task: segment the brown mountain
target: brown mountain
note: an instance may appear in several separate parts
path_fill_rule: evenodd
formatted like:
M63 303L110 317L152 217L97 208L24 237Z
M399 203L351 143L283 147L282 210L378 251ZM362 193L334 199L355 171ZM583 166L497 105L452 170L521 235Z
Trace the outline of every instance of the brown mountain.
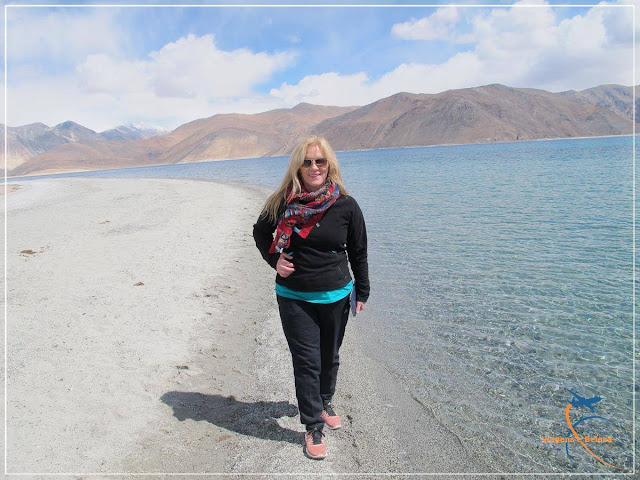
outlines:
M551 93L543 90L515 88L495 84L481 87L446 91L436 95L399 93L362 107L331 107L301 104L291 109L280 109L253 115L237 114L216 115L184 124L170 133L136 141L85 141L59 145L10 171L10 175L52 172L62 170L85 170L204 161L208 160L279 155L288 153L300 136L312 133L326 136L336 150L346 150L445 144L493 142L553 138L630 134L632 129L629 87L607 85L579 92Z
M99 134L72 121L67 121L50 128L41 122L18 127L7 127L8 146L8 169L12 170L22 163L62 144L72 142L88 143L104 140ZM1 129L0 138L4 138L4 124ZM4 162L4 149L0 156Z
M161 130L141 124L133 124L123 125L108 131L98 133L72 121L67 121L51 127L40 122L18 127L7 127L8 145L8 169L12 170L21 164L46 152L60 145L68 143L76 143L90 145L107 140L128 140L136 138L147 138L162 133L166 133L166 130ZM0 161L4 164L4 148L0 154ZM4 138L4 124L1 129L0 138Z
M313 105L302 103L291 109L279 109L253 115L241 114L231 114L217 115L185 124L167 135L171 139L172 147L163 151L157 159L160 163L183 163L215 159L254 157L274 155L295 136L321 121L353 110L358 107L330 107Z
M167 134L146 139L126 142L118 141L105 141L102 137L99 141L66 143L51 149L11 170L10 175L15 176L29 174L71 170L89 170L178 163L271 155L294 137L322 120L351 111L358 107L336 107L311 105L302 103L290 109L279 109L253 115L241 114L221 114L187 123Z
M558 94L581 102L602 107L628 118L632 118L633 88L614 84L607 84L579 91L572 90L564 92ZM636 123L640 117L640 113L638 110L640 106L640 99L636 99Z
M631 120L605 108L585 103L543 90L510 88L502 85L489 85L481 87L447 91L436 95L422 95L399 93L344 115L326 120L313 127L313 132L324 136L339 150L447 144L493 142L565 137L611 135L631 133L632 125Z

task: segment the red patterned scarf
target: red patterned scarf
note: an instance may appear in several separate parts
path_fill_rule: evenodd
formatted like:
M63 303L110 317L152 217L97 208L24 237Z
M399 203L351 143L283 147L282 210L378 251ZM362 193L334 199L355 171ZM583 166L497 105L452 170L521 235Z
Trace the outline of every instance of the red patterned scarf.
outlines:
M294 231L299 234L302 238L306 238L316 223L320 221L325 211L337 200L340 195L339 187L335 184L327 181L324 186L318 190L313 192L308 192L304 187L302 192L295 195L287 205L285 210L278 220L275 237L269 251L271 253L279 253L289 247L291 235ZM287 193L288 198L290 194L290 189Z

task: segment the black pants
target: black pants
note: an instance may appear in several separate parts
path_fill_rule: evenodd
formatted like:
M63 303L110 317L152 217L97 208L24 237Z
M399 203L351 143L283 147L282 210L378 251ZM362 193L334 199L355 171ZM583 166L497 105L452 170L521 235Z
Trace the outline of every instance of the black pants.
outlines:
M324 424L321 415L325 404L331 401L335 390L339 361L339 351L344 335L350 309L349 296L333 304L318 304L282 297L278 295L277 299L283 328L292 357L294 371L296 392L301 423L305 424L307 429L318 427L322 428Z

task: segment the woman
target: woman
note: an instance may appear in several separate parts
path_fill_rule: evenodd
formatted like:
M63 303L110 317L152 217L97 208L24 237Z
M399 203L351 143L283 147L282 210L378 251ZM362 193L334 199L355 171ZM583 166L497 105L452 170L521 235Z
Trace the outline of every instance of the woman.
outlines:
M324 459L327 455L323 432L324 425L331 429L341 428L341 422L331 403L334 394L339 363L338 351L342 342L350 308L350 295L354 285L349 273L347 257L355 278L356 314L363 310L369 295L366 228L362 213L356 201L348 195L344 187L335 153L324 138L312 136L299 143L291 154L287 171L281 185L267 200L253 231L255 242L263 257L277 272L275 289L283 328L292 357L297 398L301 422L306 425L305 454L312 459Z

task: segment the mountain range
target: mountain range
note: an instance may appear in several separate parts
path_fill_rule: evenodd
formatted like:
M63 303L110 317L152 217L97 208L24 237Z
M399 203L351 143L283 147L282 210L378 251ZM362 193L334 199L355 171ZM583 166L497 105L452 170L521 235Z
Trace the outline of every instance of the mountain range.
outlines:
M41 123L8 128L8 176L194 162L225 159L283 155L289 153L300 138L311 133L325 136L337 151L445 144L475 143L632 134L633 88L617 85L603 85L585 90L554 93L538 89L516 88L495 84L485 86L447 91L437 94L421 94L399 93L364 106L342 107L301 104L289 109L279 109L257 114L220 114L187 123L170 132L140 124L127 124L99 134L70 120L50 128Z
M7 143L8 156L7 167L10 172L18 166L45 153L65 144L91 144L111 140L115 140L124 142L136 139L142 139L168 133L167 129L151 126L140 122L127 124L99 133L87 128L72 121L67 121L51 127L41 123L35 123L18 127L7 127L8 145ZM0 138L4 138L4 125L0 123ZM2 160L4 160L4 152L2 152Z

